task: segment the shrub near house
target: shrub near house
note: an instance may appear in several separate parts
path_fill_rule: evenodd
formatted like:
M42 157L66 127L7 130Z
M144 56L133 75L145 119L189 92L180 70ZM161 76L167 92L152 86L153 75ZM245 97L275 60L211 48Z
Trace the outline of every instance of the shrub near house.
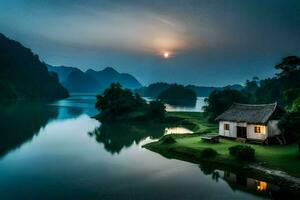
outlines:
M252 148L252 147L245 145L237 145L229 148L229 153L233 156L240 160L249 161L253 161L255 157L255 149Z

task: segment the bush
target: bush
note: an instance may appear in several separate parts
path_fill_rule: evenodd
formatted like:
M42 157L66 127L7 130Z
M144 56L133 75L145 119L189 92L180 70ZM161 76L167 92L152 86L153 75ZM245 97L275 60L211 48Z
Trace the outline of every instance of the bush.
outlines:
M253 161L255 157L255 149L252 148L252 147L245 145L237 145L229 148L229 153L233 156L240 160L249 161Z
M201 156L201 158L209 158L214 157L218 154L217 153L214 149L210 148L206 148L202 151Z
M162 144L172 144L176 143L176 140L171 136L163 136L165 137L161 138L161 140L160 140Z

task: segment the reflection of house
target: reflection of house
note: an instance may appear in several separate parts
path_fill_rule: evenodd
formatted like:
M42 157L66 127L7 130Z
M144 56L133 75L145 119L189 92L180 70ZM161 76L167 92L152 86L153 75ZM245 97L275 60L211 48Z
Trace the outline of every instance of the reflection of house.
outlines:
M229 109L215 119L219 122L219 135L227 137L236 138L243 138L253 140L263 141L270 137L280 135L280 131L277 126L279 118L282 116L283 112L277 105L277 103L269 104L258 104L254 105L250 104L242 104L234 103Z
M271 191L271 193L280 189L279 187L269 183L251 178L250 178L243 176L238 175L230 172L224 172L224 176L223 179L230 185L233 190L237 189L239 190L251 192L251 193L259 195L268 195Z

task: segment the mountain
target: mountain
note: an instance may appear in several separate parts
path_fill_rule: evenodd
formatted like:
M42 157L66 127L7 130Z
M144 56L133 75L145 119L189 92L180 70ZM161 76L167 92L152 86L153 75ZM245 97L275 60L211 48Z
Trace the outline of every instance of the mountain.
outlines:
M176 85L177 84L172 84L160 82L158 83L154 83L144 87L137 89L136 92L140 94L142 96L148 97L152 97L156 98L157 97L164 91L172 86ZM189 85L185 86L185 88L193 90L199 97L204 97L209 96L210 93L215 90L222 90L227 89L242 90L243 88L243 86L237 84L235 85L231 85L223 87L215 87L201 86Z
M105 89L110 86L111 83L116 82L120 83L124 88L132 89L136 89L142 86L132 75L125 73L119 73L114 68L108 67L102 70L97 71L90 69L85 72L82 71L77 68L61 66L59 67L48 65L48 71L52 71L57 73L62 84L71 92L101 92Z
M95 78L79 70L78 72L77 70L72 72L69 75L62 83L70 92L99 92L101 89L102 91L102 84Z
M52 72L48 72L46 64L40 61L38 55L33 54L31 50L25 47L17 41L12 40L8 38L4 35L0 33L0 101L29 100L43 100L47 101L51 100L55 100L67 97L68 93L66 89L61 85L58 79L57 74Z
M52 66L47 64L48 70L49 71L51 71L56 73L60 76L58 76L60 82L64 82L69 75L73 72L77 71L77 72L81 71L79 69L74 67L60 66Z

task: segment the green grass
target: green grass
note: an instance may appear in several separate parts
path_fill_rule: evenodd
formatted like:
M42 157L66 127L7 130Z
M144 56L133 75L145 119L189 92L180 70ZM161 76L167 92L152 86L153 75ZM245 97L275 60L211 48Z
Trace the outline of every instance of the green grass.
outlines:
M217 133L218 131L218 124L209 122L207 120L203 113L197 112L168 112L166 116L169 118L173 118L177 120L177 124L185 127L190 129L194 132L200 134L213 133Z
M145 145L146 148L159 152L165 155L169 153L169 157L173 157L171 153L177 153L182 155L184 160L190 160L197 161L200 157L202 150L206 148L211 148L215 150L219 154L214 158L210 160L215 162L238 166L240 165L247 164L246 162L237 161L234 157L229 154L228 148L241 143L234 141L225 139L221 139L219 143L211 143L203 142L198 135L181 136L177 136L173 136L177 143L169 144L163 144L159 141ZM255 162L263 166L273 169L281 170L286 172L293 176L300 177L300 160L298 156L298 148L296 144L291 145L279 146L267 146L261 145L247 144L255 149L255 154L256 158Z

